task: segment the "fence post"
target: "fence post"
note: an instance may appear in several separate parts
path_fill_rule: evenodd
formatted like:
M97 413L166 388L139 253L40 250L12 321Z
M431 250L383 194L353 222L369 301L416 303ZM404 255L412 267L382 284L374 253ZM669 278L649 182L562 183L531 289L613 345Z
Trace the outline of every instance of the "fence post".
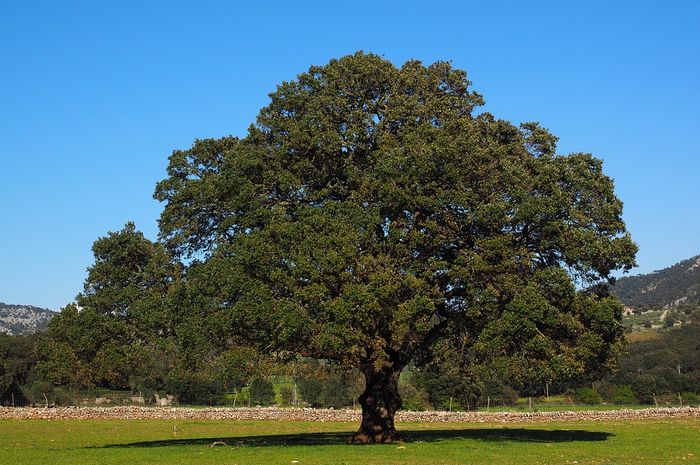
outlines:
M681 394L679 391L678 395L680 407L683 407L682 399Z
M490 397L487 397L487 413L490 409Z
M450 396L449 407L449 412L453 411L452 410L452 398L453 400L452 396Z
M44 394L46 393L42 393L43 396L45 400L45 408L48 408L48 399L46 395Z
M11 393L12 405L13 409L15 406L14 393Z
M658 404L657 399L655 393L652 393L653 398L654 402L656 408L658 408Z

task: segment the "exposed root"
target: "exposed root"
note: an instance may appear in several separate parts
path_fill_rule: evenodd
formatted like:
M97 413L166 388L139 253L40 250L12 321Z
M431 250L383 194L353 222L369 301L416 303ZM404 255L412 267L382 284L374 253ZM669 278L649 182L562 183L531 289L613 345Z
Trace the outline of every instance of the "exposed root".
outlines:
M389 444L403 441L401 438L395 431L389 432L379 432L372 434L361 430L349 437L346 443L353 444Z

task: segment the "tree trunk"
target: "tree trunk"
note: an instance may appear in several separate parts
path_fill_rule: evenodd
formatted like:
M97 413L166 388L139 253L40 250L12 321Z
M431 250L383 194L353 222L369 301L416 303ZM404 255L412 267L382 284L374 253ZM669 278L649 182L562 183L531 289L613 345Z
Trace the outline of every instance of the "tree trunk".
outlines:
M401 406L401 400L398 388L398 380L401 370L387 369L376 371L372 368L367 368L362 370L365 376L366 384L364 392L359 396L358 400L362 408L362 420L359 430L348 441L356 444L379 443L390 443L400 440L394 425L394 417L396 412Z

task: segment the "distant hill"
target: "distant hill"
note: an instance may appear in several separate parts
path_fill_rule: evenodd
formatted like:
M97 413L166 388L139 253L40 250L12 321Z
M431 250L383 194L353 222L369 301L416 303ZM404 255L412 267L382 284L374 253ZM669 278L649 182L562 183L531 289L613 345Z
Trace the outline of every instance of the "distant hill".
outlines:
M44 330L51 318L57 314L50 310L32 306L24 305L13 305L0 302L0 334L23 335L35 333Z
M697 305L700 301L700 255L678 262L670 267L647 274L620 278L612 288L612 292L619 296L625 305L638 309L659 308L671 308L689 305Z

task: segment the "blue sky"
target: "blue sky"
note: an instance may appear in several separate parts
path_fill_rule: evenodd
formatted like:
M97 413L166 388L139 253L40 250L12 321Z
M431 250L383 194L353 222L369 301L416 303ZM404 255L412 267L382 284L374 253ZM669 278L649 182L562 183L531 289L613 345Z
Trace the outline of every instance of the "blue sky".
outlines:
M71 301L82 288L86 268L92 263L91 243L132 219L152 240L157 237L156 220L162 207L151 197L156 182L164 177L167 158L173 149L189 147L194 139L243 134L278 82L291 79L309 67L360 49L377 53L398 64L412 57L426 62L448 60L468 72L476 90L486 96L486 110L514 122L537 120L560 137L559 152L588 151L603 159L606 172L615 179L618 196L625 202L625 220L640 248L636 273L659 269L700 252L700 209L698 179L700 172L700 2L554 2L263 2L137 2L25 2L0 3L0 301L44 306L56 310Z

